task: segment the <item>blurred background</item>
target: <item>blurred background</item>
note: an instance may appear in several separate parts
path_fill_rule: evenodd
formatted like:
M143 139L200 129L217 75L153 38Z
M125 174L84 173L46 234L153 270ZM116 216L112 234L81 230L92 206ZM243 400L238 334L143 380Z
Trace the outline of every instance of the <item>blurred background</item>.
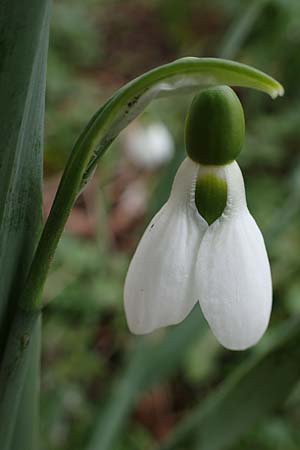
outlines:
M46 285L45 298L49 304L45 311L44 322L41 394L42 450L93 450L132 450L157 448L182 423L192 423L195 412L253 353L257 355L272 338L272 330L287 318L300 313L300 215L300 113L299 109L300 39L300 2L296 0L225 1L217 0L55 0L53 10L48 69L44 203L45 218L49 211L65 162L76 138L91 116L115 89L147 70L183 56L209 56L230 58L257 67L278 79L285 87L286 95L275 102L264 94L244 89L237 90L245 111L247 130L246 146L238 159L244 174L249 207L264 234L271 261L274 284L274 308L270 330L259 346L248 352L228 352L217 343L197 308L183 324L145 338L136 338L129 333L125 321L122 298L123 284L130 258L149 220L167 199L174 174L184 155L183 133L185 116L191 100L191 96L180 96L154 102L116 141L103 159L94 177L78 200L69 220ZM282 404L256 420L230 443L229 447L214 446L208 448L295 450L300 448L300 388L294 390ZM194 438L179 448L187 450L198 448Z

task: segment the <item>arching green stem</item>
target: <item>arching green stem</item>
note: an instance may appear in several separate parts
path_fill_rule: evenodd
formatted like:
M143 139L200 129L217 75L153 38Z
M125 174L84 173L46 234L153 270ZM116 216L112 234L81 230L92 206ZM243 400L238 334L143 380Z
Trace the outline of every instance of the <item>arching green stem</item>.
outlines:
M44 229L34 258L21 302L21 308L28 310L41 308L41 294L48 270L57 245L70 211L80 190L88 180L98 160L116 137L147 105L152 99L176 93L184 93L197 91L201 88L221 84L235 85L253 88L267 93L273 97L283 94L283 88L277 81L262 72L245 65L229 61L210 58L185 58L152 70L124 86L114 95L107 102L93 117L77 141L72 152L63 175L54 203Z

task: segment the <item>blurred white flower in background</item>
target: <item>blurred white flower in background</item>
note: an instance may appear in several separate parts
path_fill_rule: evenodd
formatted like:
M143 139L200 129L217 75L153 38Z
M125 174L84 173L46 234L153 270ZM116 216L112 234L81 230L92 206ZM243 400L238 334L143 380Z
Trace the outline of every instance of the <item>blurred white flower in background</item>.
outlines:
M167 127L161 122L155 122L148 125L135 124L129 128L125 136L125 145L128 158L133 164L139 168L147 170L152 170L156 169L170 161L174 153L174 141Z

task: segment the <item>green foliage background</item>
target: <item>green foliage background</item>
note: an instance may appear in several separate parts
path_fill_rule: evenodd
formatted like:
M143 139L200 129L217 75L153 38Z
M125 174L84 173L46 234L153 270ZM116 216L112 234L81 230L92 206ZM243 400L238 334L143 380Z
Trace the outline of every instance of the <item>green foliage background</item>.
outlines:
M92 197L93 233L87 237L69 227L60 244L45 290L46 301L51 301L44 313L41 404L42 450L82 450L90 442L89 450L107 448L119 450L152 449L171 433L182 419L189 420L190 414L214 394L223 381L250 357L258 358L268 343L272 345L277 327L290 317L298 318L300 308L300 228L299 203L300 172L299 55L300 31L299 27L300 5L297 0L276 0L247 2L212 0L142 0L115 1L103 0L58 0L54 2L49 53L46 119L45 191L49 190L47 183L59 175L73 142L88 119L111 92L130 79L148 69L182 56L223 56L251 65L265 71L281 81L286 91L285 97L274 102L262 94L244 89L238 90L246 115L247 141L239 160L244 173L249 207L265 235L271 261L274 284L274 306L271 328L259 346L248 352L236 353L226 351L218 345L197 310L182 328L159 333L145 340L131 336L125 323L122 301L122 288L130 256L148 220L167 198L174 173L184 155L183 132L185 114L191 98L178 97L154 103L140 119L146 122L160 119L170 128L176 144L176 155L168 166L156 172L140 175L147 188L147 210L136 224L116 237L111 227L116 205L117 180L126 172L126 161L120 138L105 157L96 175L96 194ZM280 449L295 450L300 447L300 392L296 385L288 397L264 416L251 419L251 428L228 445L215 448L275 450ZM267 386L274 378L281 362L278 360L262 381ZM192 449L198 447L196 435L179 448ZM156 344L169 341L166 354L158 354ZM157 356L156 366L148 360ZM245 407L237 401L235 409Z

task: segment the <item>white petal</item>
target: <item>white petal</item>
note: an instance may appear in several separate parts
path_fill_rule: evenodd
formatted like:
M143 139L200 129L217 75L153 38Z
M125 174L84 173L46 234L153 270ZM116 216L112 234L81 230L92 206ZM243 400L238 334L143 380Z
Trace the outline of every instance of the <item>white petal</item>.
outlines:
M199 245L207 227L207 223L200 217L195 207L194 198L195 184L199 166L187 158L180 167L175 178L169 200L156 215L146 230L140 242L130 265L125 284L124 300L127 319L131 331L137 334L148 333L159 327L178 323L184 319L197 301L197 297L192 296L193 289L191 283L191 278Z
M270 267L262 235L253 218L247 209L242 176L236 162L224 167L228 191L227 205L222 216L209 227L201 243L196 265L195 283L203 313L218 340L226 347L233 350L243 350L253 345L260 339L267 327L270 315L272 302L272 291Z

